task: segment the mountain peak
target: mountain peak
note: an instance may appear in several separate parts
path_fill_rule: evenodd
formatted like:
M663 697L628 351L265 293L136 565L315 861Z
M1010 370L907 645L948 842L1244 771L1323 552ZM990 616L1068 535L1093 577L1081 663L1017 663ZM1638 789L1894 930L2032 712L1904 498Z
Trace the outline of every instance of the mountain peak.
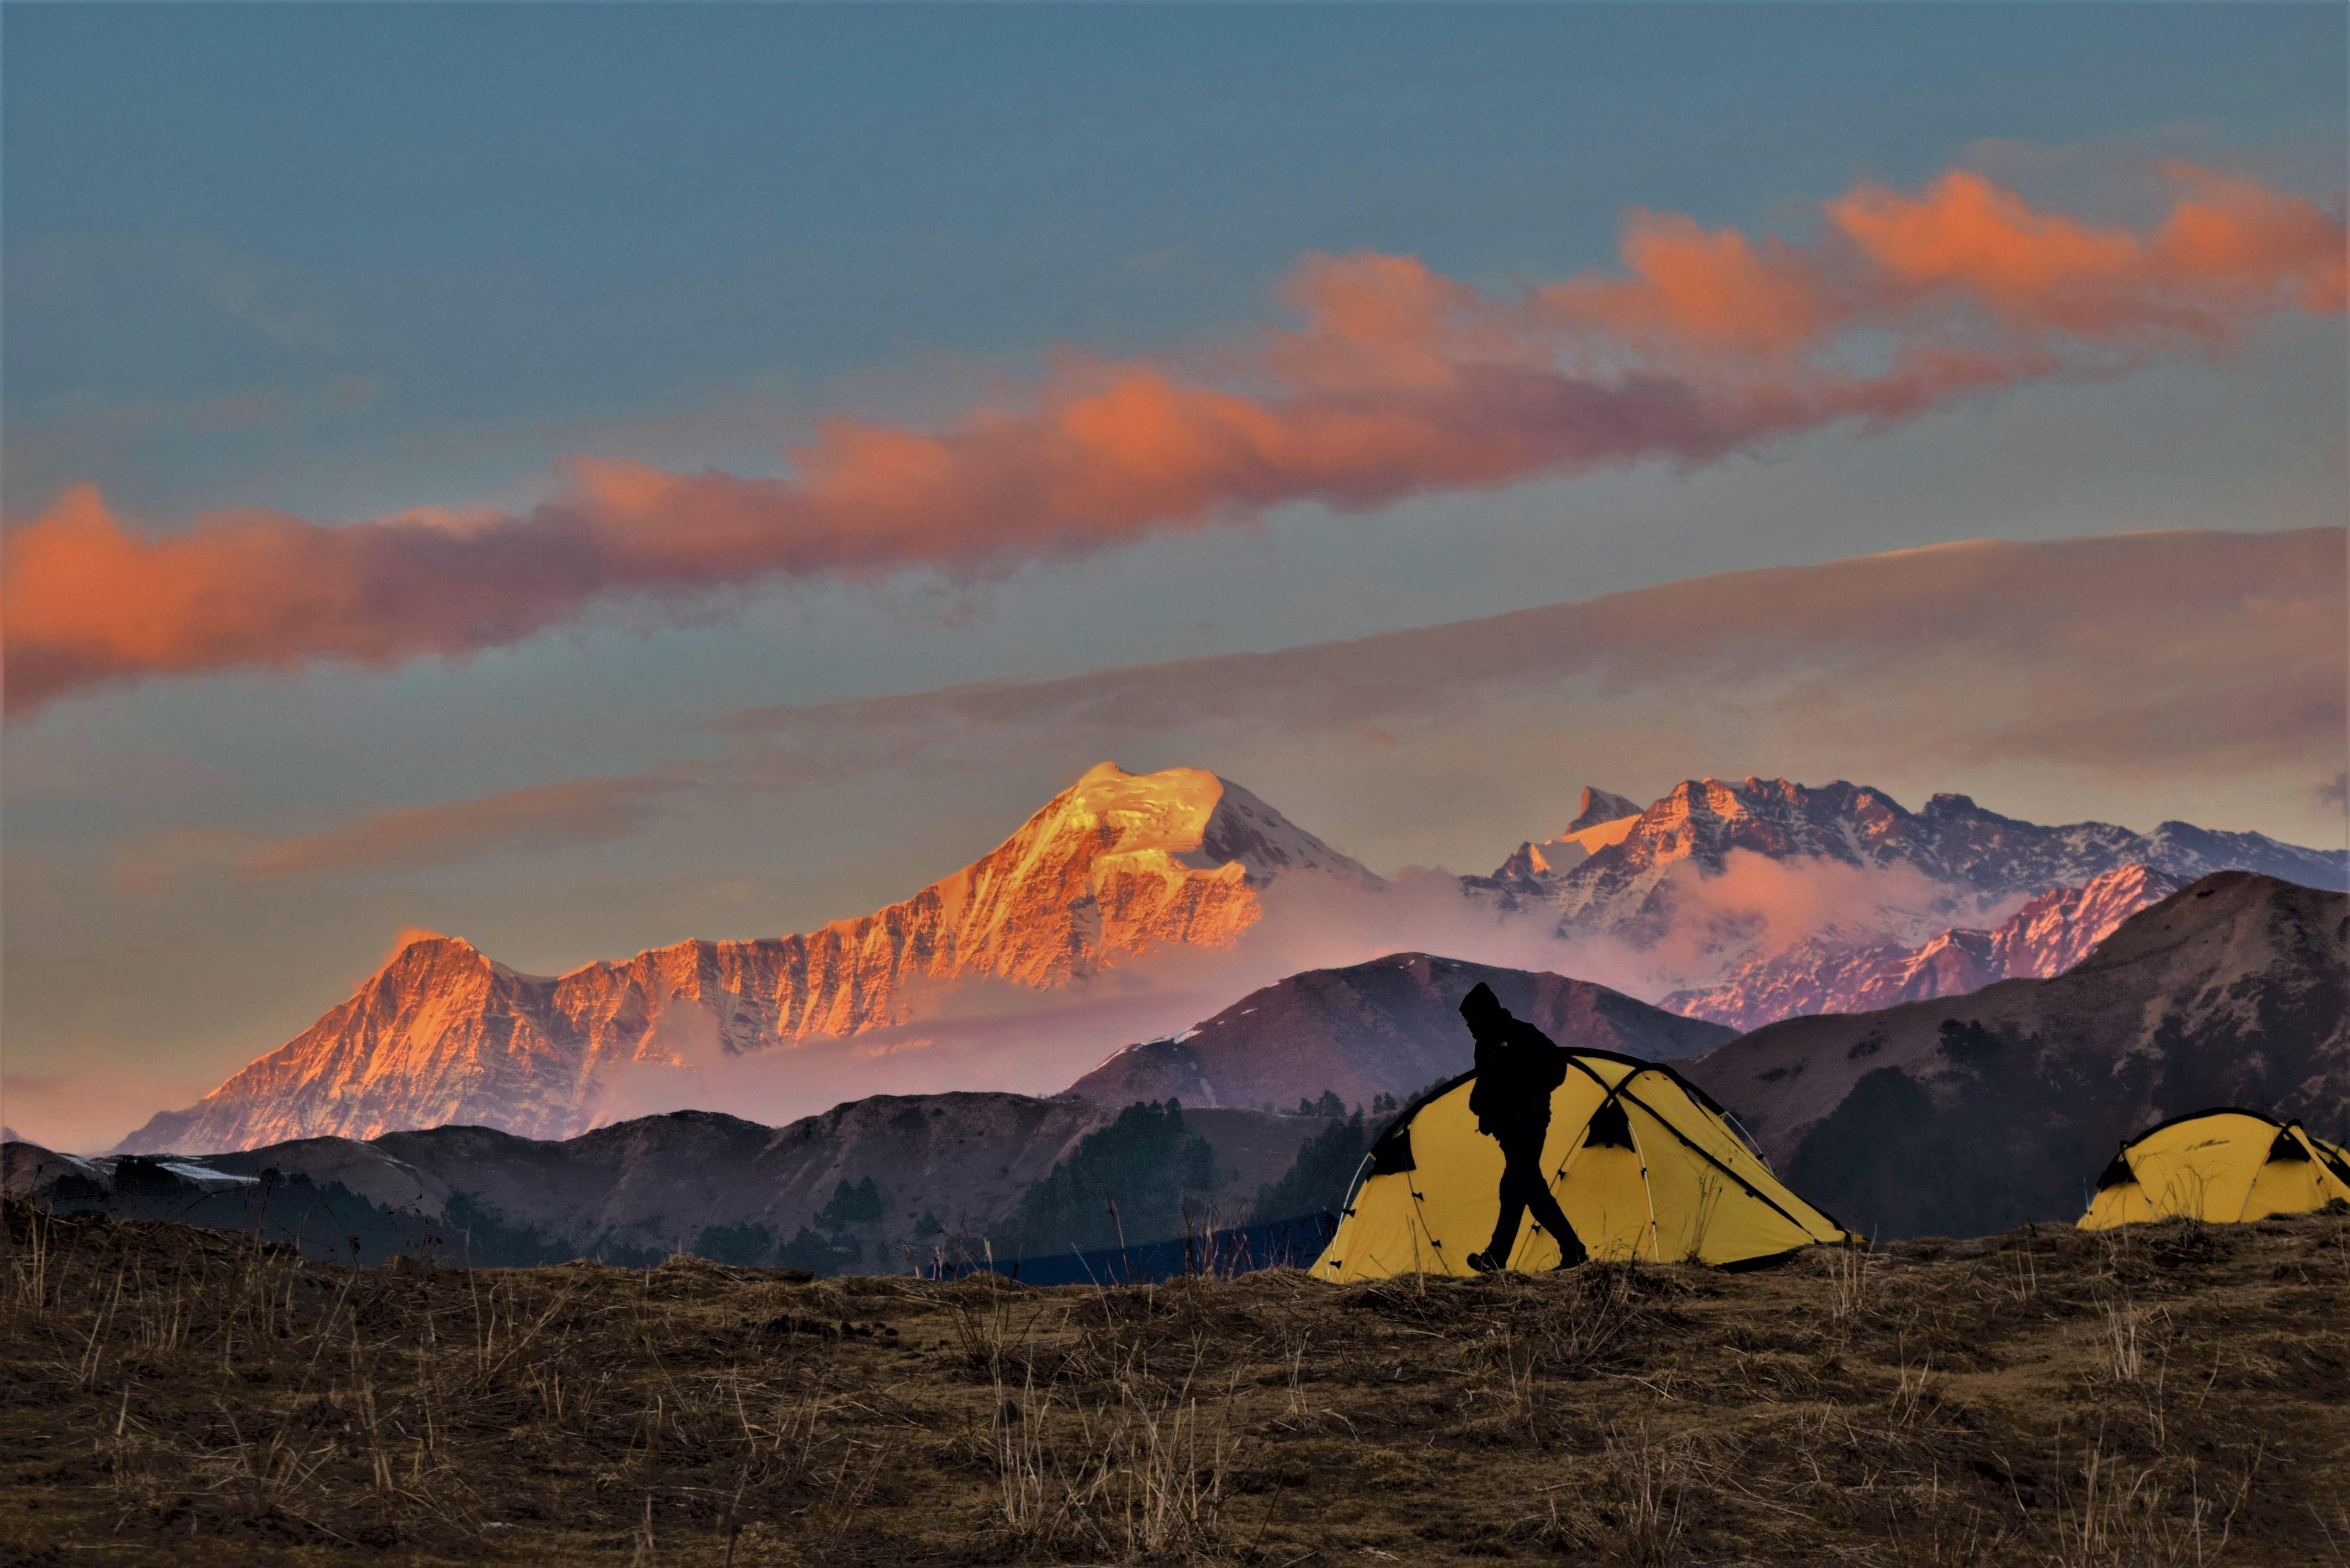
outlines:
M390 962L396 962L411 955L427 956L447 953L465 954L477 953L479 950L463 937L427 931L411 931L402 937Z
M2152 1122L2212 1105L2272 1108L2324 1128L2350 1118L2349 907L2343 895L2253 873L2229 870L2203 877L2127 917L2080 962L2050 978L2017 978L1969 992L1962 1007L1933 999L1778 1021L1690 1064L1687 1075L1758 1134L1761 1149L1802 1191L1887 1236L1978 1234L2078 1210L2085 1151L2103 1151ZM1929 1142L1938 1152L1934 1182L1902 1179ZM1996 1127L1996 1137L1969 1140L1966 1128Z
M1301 828L1250 791L1205 769L1178 766L1146 774L1131 774L1112 760L1089 768L1076 782L1046 803L997 854L1021 847L1026 859L1073 854L1093 866L1127 872L1147 869L1159 875L1223 871L1256 888L1286 869L1317 869L1371 885L1379 881L1367 868Z
M1048 801L1031 821L1046 820L1088 831L1106 830L1118 850L1156 848L1180 851L1195 850L1229 786L1212 772L1180 766L1144 774L1131 774L1111 760L1088 769L1077 781Z
M372 987L411 985L420 982L420 977L448 976L477 971L487 972L503 969L463 938L430 932L416 932L402 939L389 958L359 988L362 992Z
M1627 797L1586 784L1581 790L1576 816L1566 826L1565 834L1574 834L1602 824L1638 815L1643 809Z

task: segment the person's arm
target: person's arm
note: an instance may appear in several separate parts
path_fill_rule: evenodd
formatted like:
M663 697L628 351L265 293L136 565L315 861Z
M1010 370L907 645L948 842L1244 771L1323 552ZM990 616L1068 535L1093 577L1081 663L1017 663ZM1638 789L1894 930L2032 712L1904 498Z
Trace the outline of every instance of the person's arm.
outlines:
M1496 1042L1486 1036L1476 1040L1472 1064L1477 1075L1470 1099L1470 1108L1481 1132L1486 1130L1486 1114L1492 1105L1495 1088L1492 1075L1497 1060Z

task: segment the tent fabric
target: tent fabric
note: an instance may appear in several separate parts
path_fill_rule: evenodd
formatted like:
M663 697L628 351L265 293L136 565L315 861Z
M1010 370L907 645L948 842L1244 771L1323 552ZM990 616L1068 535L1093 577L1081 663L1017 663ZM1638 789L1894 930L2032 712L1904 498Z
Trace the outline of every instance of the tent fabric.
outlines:
M1851 1241L1841 1225L1782 1184L1711 1098L1667 1067L1607 1052L1570 1051L1565 1078L1554 1091L1543 1158L1553 1193L1592 1259L1741 1264L1813 1244ZM1499 1215L1503 1157L1496 1139L1478 1131L1469 1103L1476 1075L1471 1072L1429 1092L1402 1113L1376 1144L1336 1234L1310 1272L1317 1278L1345 1282L1415 1272L1471 1274L1470 1257L1487 1246ZM1556 1239L1525 1222L1505 1265L1520 1272L1552 1269L1561 1259Z
M2238 1222L2321 1209L2333 1200L2350 1201L2350 1159L2338 1146L2310 1137L2297 1121L2282 1123L2257 1112L2220 1107L2170 1119L2126 1141L2099 1178L2097 1189L2077 1228L2093 1231L2170 1218L2187 1218L2213 1222Z

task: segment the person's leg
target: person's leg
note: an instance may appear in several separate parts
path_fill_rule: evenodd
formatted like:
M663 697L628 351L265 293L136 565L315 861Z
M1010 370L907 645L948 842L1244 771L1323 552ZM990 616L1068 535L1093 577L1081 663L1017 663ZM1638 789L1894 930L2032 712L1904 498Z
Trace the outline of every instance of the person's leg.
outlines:
M1560 1267L1572 1267L1587 1261L1587 1251L1561 1209L1537 1166L1533 1174L1533 1188L1526 1201L1535 1222L1553 1236L1560 1250Z
M1519 1180L1519 1167L1515 1161L1507 1161L1499 1187L1500 1210L1492 1238L1486 1251L1469 1260L1472 1267L1496 1270L1504 1267L1515 1242L1526 1206L1526 1196Z
M1480 1266L1503 1268L1518 1240L1521 1222L1529 1206L1535 1206L1539 1217L1541 1205L1548 1203L1548 1193L1541 1175L1540 1161L1543 1136L1540 1128L1530 1132L1523 1130L1501 1139L1505 1166L1500 1183L1501 1210L1493 1237Z

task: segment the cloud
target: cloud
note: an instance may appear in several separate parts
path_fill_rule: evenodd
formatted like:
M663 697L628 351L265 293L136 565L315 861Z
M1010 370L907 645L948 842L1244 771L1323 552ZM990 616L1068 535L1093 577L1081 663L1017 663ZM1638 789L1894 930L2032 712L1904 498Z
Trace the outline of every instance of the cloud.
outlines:
M914 569L967 580L1131 544L1159 533L1224 526L1295 501L1360 512L1427 492L1479 488L1652 459L1695 465L1825 424L1886 425L1949 400L2049 377L2116 375L2158 353L2220 350L2272 313L2343 309L2343 225L2305 199L2175 163L2168 214L2144 233L2039 210L1980 174L1953 171L1913 195L1867 184L1824 204L1809 241L1705 229L1685 215L1637 213L1627 224L1620 268L1496 296L1399 255L1307 256L1284 289L1301 323L1199 364L1060 355L1039 383L924 431L846 420L822 421L779 479L575 459L553 498L529 510L449 517L411 514L335 526L258 509L207 514L175 535L141 535L86 485L6 537L5 636L12 713L107 680L329 659L375 667L518 641L619 594L691 599L779 576L871 579Z
M1780 860L1739 848L1729 853L1720 872L1708 877L1686 861L1673 868L1671 925L1644 954L1647 995L1702 977L1716 978L1724 965L1749 952L1773 956L1809 938L1895 937L1914 945L1951 928L1994 926L2024 903L2029 895L1989 896L1966 886L1942 882L1910 865L1859 866L1810 856Z
M236 875L248 882L332 871L378 871L450 863L499 851L529 851L608 839L633 830L648 813L653 797L676 785L655 778L628 777L567 781L484 796L384 811L320 834L276 839L240 856L233 865Z
M1032 755L1040 736L1082 735L1081 751L1104 755L1133 739L1257 733L1387 747L1437 728L1474 733L1462 771L1486 772L1517 721L1539 713L1523 735L1591 739L1620 721L1652 732L1669 754L1688 729L1710 734L1679 767L1731 745L1762 765L1794 750L1883 755L1926 759L1945 771L2012 762L2100 771L2158 766L2202 775L2338 753L2345 733L2345 535L2336 528L2262 535L2176 532L2043 543L1978 541L1807 566L1727 573L1477 619L1267 653L1211 656L1033 682L985 682L902 697L743 711L719 721L725 731L763 740L774 763L798 783L941 756Z
M668 774L563 781L487 795L372 812L314 834L271 837L232 827L177 829L125 847L113 857L112 883L125 893L166 892L192 866L223 867L242 882L255 883L333 872L361 873L400 871L463 861L498 853L528 853L617 838L635 830L650 814L658 798L683 785Z
M984 799L1007 825L1106 756L1137 768L1203 765L1241 782L1329 841L1381 867L1417 863L1486 871L1522 838L1556 832L1584 782L1650 798L1686 776L1761 774L1871 783L1913 805L1940 788L1974 792L1993 808L2047 822L2111 812L2145 827L2167 817L2333 838L2308 782L2332 774L2350 738L2345 534L2321 529L2267 535L2150 534L2047 543L1977 542L1802 566L1734 572L1462 622L1281 650L1189 659L1028 682L986 681L901 696L737 711L714 721L725 749L629 775L562 781L484 796L357 814L317 830L275 838L232 827L186 827L129 846L114 857L118 888L157 892L194 865L224 868L245 882L396 870L619 839L667 812L696 815L722 836L864 820L883 786L897 803L875 825L944 815L985 829L972 803ZM830 893L847 909L906 896L911 883ZM858 851L905 867L899 846L874 842ZM951 868L911 864L918 881Z

